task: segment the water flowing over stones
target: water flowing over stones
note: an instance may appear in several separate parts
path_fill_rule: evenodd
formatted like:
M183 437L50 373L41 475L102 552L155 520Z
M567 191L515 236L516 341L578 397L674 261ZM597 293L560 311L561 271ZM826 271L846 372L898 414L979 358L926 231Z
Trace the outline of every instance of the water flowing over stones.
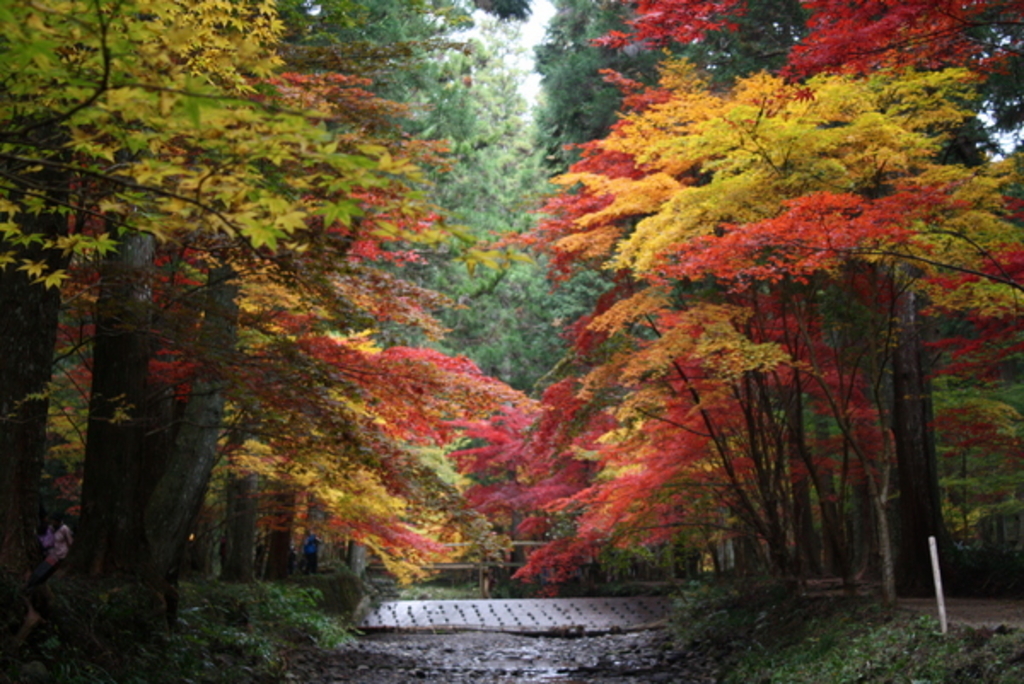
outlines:
M310 649L294 653L290 661L286 681L307 684L408 684L422 682L450 684L583 684L591 682L605 684L709 684L717 680L715 665L694 654L677 648L664 629L572 638L537 637L497 632L400 633L394 632L370 634L330 651Z
M665 597L616 597L602 598L395 601L383 603L363 619L360 629L435 630L479 630L529 634L578 635L628 631L653 627L663 623L671 608L671 600Z

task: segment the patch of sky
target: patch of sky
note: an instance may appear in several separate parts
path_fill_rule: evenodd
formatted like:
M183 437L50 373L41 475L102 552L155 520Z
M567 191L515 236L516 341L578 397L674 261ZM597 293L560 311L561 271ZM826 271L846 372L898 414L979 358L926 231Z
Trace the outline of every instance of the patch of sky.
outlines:
M519 50L511 51L517 61L513 66L523 73L519 86L520 92L531 110L536 103L540 90L540 75L535 71L534 58L534 48L544 40L548 24L555 13L555 9L550 0L533 0L531 4L531 13L527 20L523 21L508 20L512 24L518 24L519 31L515 34ZM493 17L477 9L473 15L474 27L460 34L464 38L471 38L479 30L479 26L489 21L494 21Z

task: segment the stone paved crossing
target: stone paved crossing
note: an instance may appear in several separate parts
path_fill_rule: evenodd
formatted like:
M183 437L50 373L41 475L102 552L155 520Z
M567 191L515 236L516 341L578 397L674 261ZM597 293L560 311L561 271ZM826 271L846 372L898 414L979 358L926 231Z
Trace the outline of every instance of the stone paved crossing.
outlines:
M437 631L471 630L531 634L600 634L644 629L660 625L670 612L671 600L666 597L620 597L616 598L582 598L491 600L401 601L383 603L363 620L359 627L366 630Z

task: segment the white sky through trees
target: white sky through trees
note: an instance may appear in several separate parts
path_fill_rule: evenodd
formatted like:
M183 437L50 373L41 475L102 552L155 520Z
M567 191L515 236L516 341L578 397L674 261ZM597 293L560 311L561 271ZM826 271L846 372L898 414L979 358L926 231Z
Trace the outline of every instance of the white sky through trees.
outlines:
M530 61L529 74L520 89L528 101L530 107L535 105L540 86L540 75L533 70L534 47L543 41L546 29L551 19L555 15L555 10L550 0L533 0L531 7L531 14L528 20L522 25L522 39Z
M512 23L520 25L520 45L525 52L525 61L515 65L527 74L520 84L519 90L528 103L528 109L532 109L536 103L540 88L540 75L534 71L534 47L540 44L544 39L548 24L556 12L551 0L532 0L530 17L525 21L508 20ZM476 10L473 15L474 21L477 25L485 21L494 21L493 17L481 10ZM474 28L462 33L462 37L470 37L478 30Z

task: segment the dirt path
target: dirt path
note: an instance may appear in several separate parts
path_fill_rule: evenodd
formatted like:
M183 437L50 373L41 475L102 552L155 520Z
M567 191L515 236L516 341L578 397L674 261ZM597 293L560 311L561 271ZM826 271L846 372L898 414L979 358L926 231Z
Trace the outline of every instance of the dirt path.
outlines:
M947 621L951 624L958 624L975 628L985 628L994 629L1001 627L1016 629L1024 629L1024 601L1012 600L978 599L948 598L946 602ZM926 599L898 599L898 605L900 609L933 616L938 620L938 610L935 598Z
M1001 626L1011 629L1024 629L1024 600L997 599L955 598L946 597L945 602L947 621L951 624L957 624L970 627L995 629ZM932 598L899 598L896 605L901 610L934 617L938 620L938 609L936 599ZM842 595L841 583L836 579L808 581L808 595L815 596ZM861 586L859 594L880 598L880 588L876 585L866 584Z
M473 632L438 634L389 633L366 636L329 652L313 650L295 652L290 660L286 681L307 684L336 684L342 682L364 684L404 684L427 682L450 684L585 684L591 682L606 684L709 684L717 680L712 666L684 651L675 650L667 634L660 629L641 632L574 638L535 637L499 633Z

